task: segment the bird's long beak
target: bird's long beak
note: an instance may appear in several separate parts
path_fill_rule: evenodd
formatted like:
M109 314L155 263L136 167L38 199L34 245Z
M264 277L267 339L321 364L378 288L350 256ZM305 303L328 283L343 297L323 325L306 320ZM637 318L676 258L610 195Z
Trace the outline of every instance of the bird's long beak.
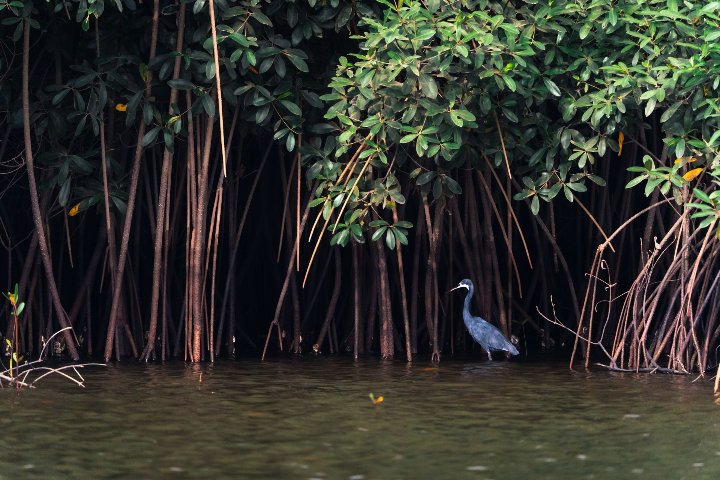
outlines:
M462 285L459 285L449 290L449 292L459 289L463 287Z

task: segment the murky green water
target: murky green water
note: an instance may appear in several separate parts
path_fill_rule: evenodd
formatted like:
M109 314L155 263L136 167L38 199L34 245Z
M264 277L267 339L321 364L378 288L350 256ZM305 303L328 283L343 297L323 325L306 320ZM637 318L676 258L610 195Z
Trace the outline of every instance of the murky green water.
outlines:
M315 358L301 360L224 362L214 366L154 365L123 365L85 370L86 390L55 378L19 395L8 389L2 390L0 473L1 478L160 478L499 479L575 479L579 478L720 479L720 406L714 404L710 385L687 377L614 375L606 372L570 372L562 365L444 361L438 367L425 362L409 367L404 364ZM384 396L385 401L375 408L367 397L369 392Z

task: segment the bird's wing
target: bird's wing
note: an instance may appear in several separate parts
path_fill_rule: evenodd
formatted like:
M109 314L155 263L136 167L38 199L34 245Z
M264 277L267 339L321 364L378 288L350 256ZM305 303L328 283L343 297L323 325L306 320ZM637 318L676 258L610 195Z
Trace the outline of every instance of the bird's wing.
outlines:
M513 344L507 340L503 333L496 327L483 319L479 317L470 317L466 319L466 325L471 336L486 350L492 350L507 351L514 355L519 353Z
M520 354L517 349L498 329L495 329L494 334L491 339L489 343L489 349L493 350L497 350L506 351L514 355Z
M479 317L471 317L466 324L469 332L473 338L485 348L487 348L490 336L492 331L495 327L486 321Z

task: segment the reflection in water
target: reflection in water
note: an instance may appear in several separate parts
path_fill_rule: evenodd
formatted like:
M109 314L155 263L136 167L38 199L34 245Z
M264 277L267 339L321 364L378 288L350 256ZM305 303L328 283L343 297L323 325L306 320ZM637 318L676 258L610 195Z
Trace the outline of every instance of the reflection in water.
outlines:
M591 478L720 478L720 415L706 384L683 377L617 375L601 371L571 372L562 365L445 361L440 364L362 361L326 358L225 362L214 365L122 365L89 371L84 391L55 378L33 391L3 391L6 407L0 419L4 440L2 478L350 478L359 479L428 478L562 479ZM374 407L367 395L371 392L384 397L384 402Z

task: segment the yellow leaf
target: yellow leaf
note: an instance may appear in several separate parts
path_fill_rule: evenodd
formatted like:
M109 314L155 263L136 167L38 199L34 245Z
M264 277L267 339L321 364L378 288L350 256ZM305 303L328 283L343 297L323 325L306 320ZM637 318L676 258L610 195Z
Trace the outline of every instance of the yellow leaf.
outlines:
M116 111L123 112L125 112L127 109L127 104L123 104L119 103L115 106Z
M384 401L384 397L382 396L375 397L373 393L369 393L369 397L374 405L378 405Z
M683 178L688 181L691 181L697 177L703 170L703 168L696 168L689 171L683 175Z
M618 137L618 146L619 148L618 153L618 157L621 156L623 147L624 139L625 137L623 132L621 131L620 130Z
M688 163L691 163L696 161L697 159L694 157L680 157L680 158L675 159L674 164L682 163L680 162L685 161Z
M72 207L68 213L69 217L73 217L79 213L80 203L78 203Z
M14 294L10 292L9 291L7 296L12 306L15 306L16 304L16 300L17 300Z

